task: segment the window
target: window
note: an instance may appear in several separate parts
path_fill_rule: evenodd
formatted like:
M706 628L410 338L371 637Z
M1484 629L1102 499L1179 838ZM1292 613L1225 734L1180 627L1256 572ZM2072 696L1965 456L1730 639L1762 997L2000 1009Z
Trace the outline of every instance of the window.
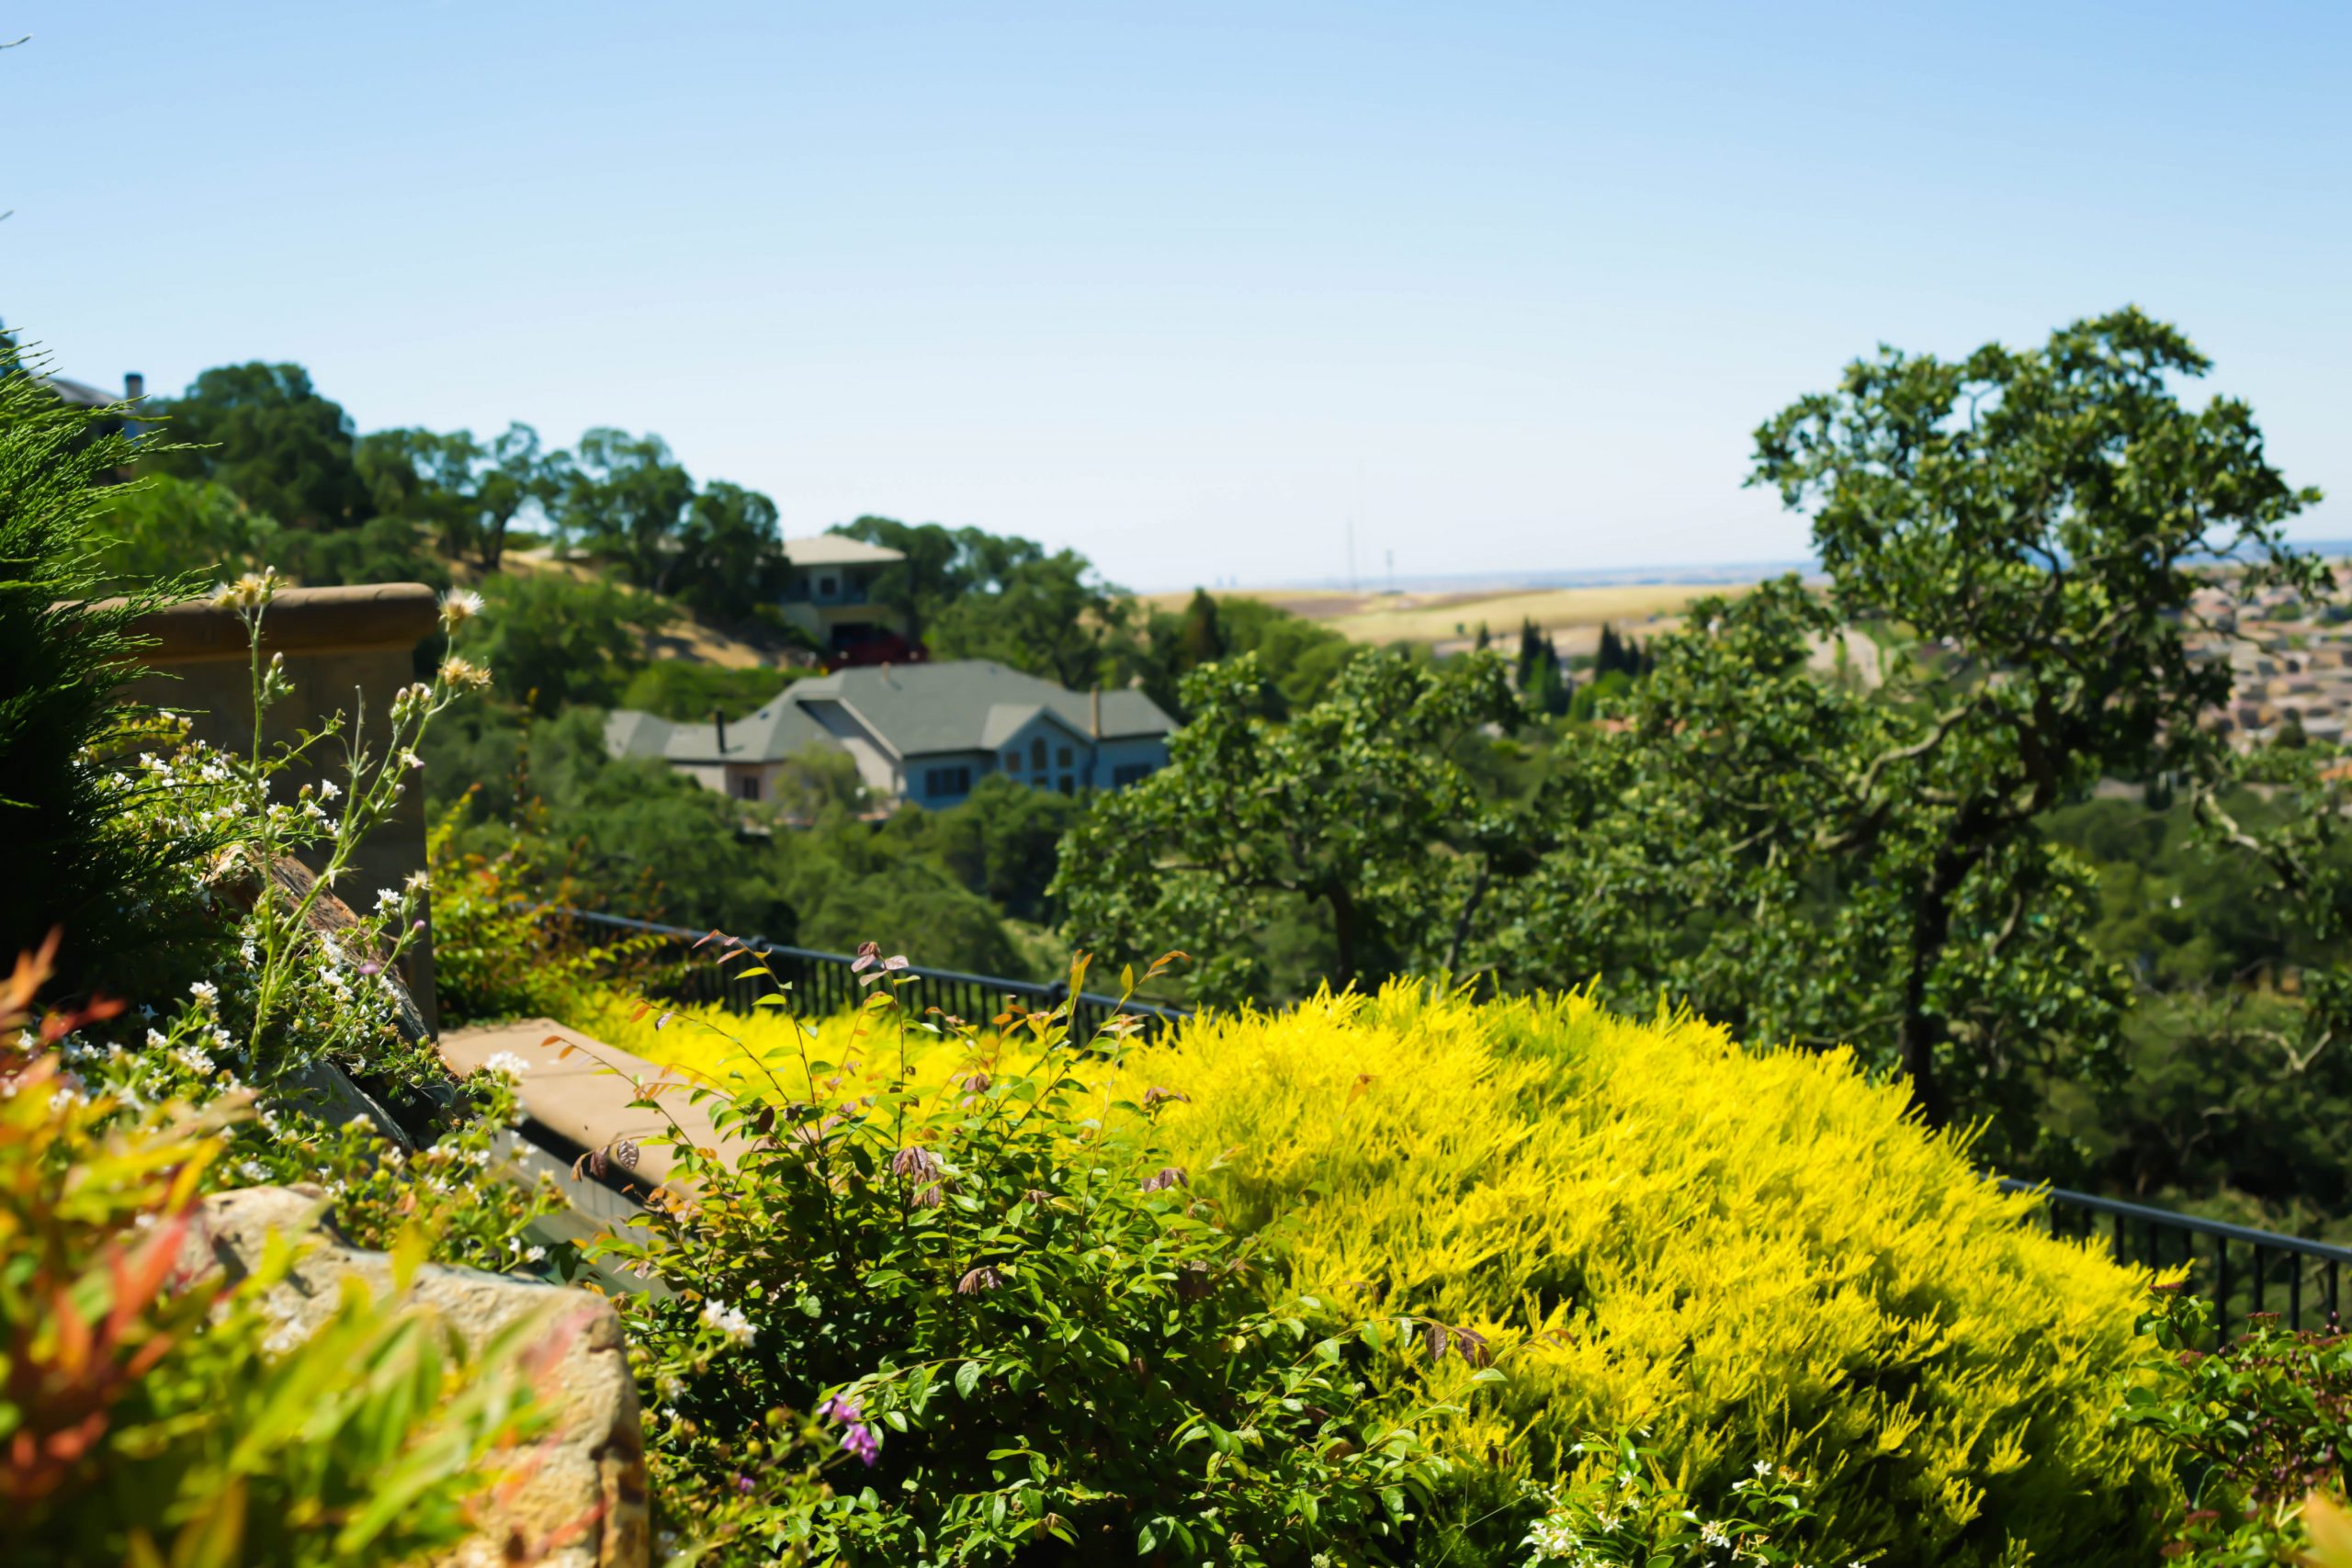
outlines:
M1072 766L1073 761L1073 754L1071 747L1065 746L1058 749L1057 765L1062 768L1069 768Z
M1138 762L1119 765L1114 769L1112 777L1113 788L1128 786L1148 777L1155 770L1150 762Z
M1047 767L1047 751L1046 743L1043 737L1035 737L1030 745L1031 763L1034 770L1041 773Z
M736 796L746 801L758 801L761 797L761 781L756 774L738 775L736 782Z
M925 794L933 797L968 795L972 784L972 769L967 765L932 767L925 772Z
M1073 776L1065 774L1060 777L1058 788L1060 793L1066 795L1074 795L1075 785Z
M818 580L817 594L820 599L830 600L835 597L837 581L834 577L825 576Z
M1007 772L1016 773L1021 771L1022 763L1020 751L1016 750L1005 752L1002 764Z

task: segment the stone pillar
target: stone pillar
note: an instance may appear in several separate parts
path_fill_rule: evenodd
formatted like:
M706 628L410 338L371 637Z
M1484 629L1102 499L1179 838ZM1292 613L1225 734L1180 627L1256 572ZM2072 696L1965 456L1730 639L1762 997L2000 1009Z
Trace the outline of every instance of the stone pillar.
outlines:
M379 756L384 750L385 718L395 692L414 681L413 650L438 626L436 595L423 584L397 583L280 590L266 614L261 633L264 654L282 653L290 694L269 711L265 745L287 741L340 710L345 716L345 738L357 734ZM188 716L198 739L242 755L254 741L248 639L237 613L198 601L143 616L131 630L158 640L141 657L153 672L123 687L124 698ZM379 887L395 887L426 864L423 779L416 777L391 814L354 854L349 880L337 891L356 908L371 908ZM429 930L412 947L403 965L404 977L429 1028L438 1032ZM306 763L284 773L280 798L340 770L341 746L331 740Z

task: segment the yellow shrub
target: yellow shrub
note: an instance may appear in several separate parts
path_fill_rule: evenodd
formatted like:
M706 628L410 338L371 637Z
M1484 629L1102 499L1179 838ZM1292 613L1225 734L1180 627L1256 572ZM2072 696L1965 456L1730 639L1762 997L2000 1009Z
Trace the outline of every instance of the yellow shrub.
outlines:
M742 1015L708 1004L649 1004L616 991L603 990L564 1021L603 1042L653 1062L685 1068L722 1089L752 1082L786 1099L816 1102L855 1096L855 1084L886 1063L894 1069L903 1043L917 1092L935 1090L952 1076L993 1061L993 1035L977 1052L966 1042L928 1033L921 1019L910 1019L903 1033L888 1019L858 1012L805 1021L776 1008ZM807 1068L816 1063L820 1082L812 1088ZM836 1072L843 1075L842 1084L825 1084Z
M1476 1392L1452 1358L1435 1374L1472 1398L1454 1446L1549 1484L1574 1470L1576 1440L1644 1426L1678 1486L1719 1494L1730 1473L1763 1458L1792 1465L1816 1483L1826 1537L1848 1555L1898 1564L2144 1562L2170 1483L2150 1443L2109 1427L2138 1345L2132 1325L2149 1279L2026 1224L2027 1200L2005 1196L1969 1165L1962 1143L1906 1122L1901 1089L1867 1081L1846 1056L1742 1052L1714 1028L1682 1018L1646 1026L1611 1016L1578 996L1477 1004L1400 982L1372 998L1327 996L1282 1013L1217 1016L1130 1060L1131 1074L1190 1095L1161 1120L1172 1153L1245 1224L1290 1214L1290 1284L1347 1308L1421 1314L1485 1337L1508 1381Z

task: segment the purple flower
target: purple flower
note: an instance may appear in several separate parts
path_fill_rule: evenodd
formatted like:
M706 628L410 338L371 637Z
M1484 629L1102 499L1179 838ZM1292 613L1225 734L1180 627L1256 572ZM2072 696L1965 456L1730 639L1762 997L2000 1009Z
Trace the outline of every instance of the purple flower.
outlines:
M820 1404L816 1413L819 1417L838 1420L844 1427L839 1443L842 1450L855 1456L866 1466L872 1467L878 1459L879 1442L872 1428L864 1422L861 1406L853 1399L834 1395Z
M739 1473L734 1478L734 1485L740 1495L750 1495L755 1489L753 1481L747 1475Z
M1142 1100L1143 1108L1148 1111L1164 1102L1171 1100L1184 1102L1190 1102L1190 1096L1179 1090L1154 1085L1147 1089Z
M1187 1174L1182 1168L1170 1166L1162 1168L1141 1183L1141 1190L1148 1193L1168 1190L1175 1187L1188 1185Z
M870 1427L863 1425L854 1425L845 1428L841 1440L841 1447L846 1451L855 1456L869 1469L878 1461L880 1442Z
M991 1266L980 1266L970 1270L960 1279L956 1288L957 1293L969 1295L998 1289L1002 1283L1001 1274Z

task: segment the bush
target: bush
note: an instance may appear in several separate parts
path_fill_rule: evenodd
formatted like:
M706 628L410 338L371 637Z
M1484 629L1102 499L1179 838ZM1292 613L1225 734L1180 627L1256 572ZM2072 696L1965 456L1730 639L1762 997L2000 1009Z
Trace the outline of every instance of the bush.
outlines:
M1614 1438L1642 1428L1657 1470L1703 1521L1733 1513L1758 1463L1804 1476L1817 1558L1911 1563L2145 1563L2170 1487L2154 1436L2111 1424L2143 1344L2132 1328L2148 1279L2028 1226L2029 1199L2006 1196L1970 1165L1963 1138L1928 1134L1905 1118L1902 1089L1861 1077L1845 1055L1745 1054L1717 1030L1683 1017L1634 1024L1574 996L1480 1005L1400 982L1370 998L1325 996L1280 1015L1246 1011L1198 1021L1137 1064L1144 1079L1186 1091L1157 1128L1176 1162L1206 1173L1203 1184L1244 1231L1286 1214L1285 1273L1272 1288L1444 1323L1508 1375L1441 1436L1454 1449L1494 1453L1499 1479L1572 1490L1612 1464Z
M532 1390L518 1332L469 1359L435 1317L354 1292L304 1345L289 1348L265 1301L290 1258L281 1253L242 1280L182 1278L178 1265L201 1190L229 1151L222 1131L240 1121L240 1101L225 1098L202 1113L172 1100L142 1110L81 1086L50 1055L0 1061L0 1539L11 1565L114 1562L311 1564L396 1562L457 1542L470 1531L469 1505L494 1487L504 1451L530 1431ZM29 955L0 987L0 1026L14 1031L47 964ZM107 1013L48 1021L35 1039L54 1044ZM412 1237L401 1273L420 1256Z
M669 657L654 660L635 672L620 691L615 706L652 713L680 722L707 720L714 708L720 711L729 722L739 721L773 699L794 680L816 673L814 669L734 668Z
M650 951L659 939L645 936L603 946L583 942L574 936L562 908L574 903L570 880L549 874L537 859L536 840L518 838L495 856L460 852L454 841L464 801L443 816L427 838L432 886L435 991L444 1026L536 1016L571 1017L585 1008L592 985L633 955Z
M2280 1328L2275 1314L2256 1314L2251 1331L2211 1355L2196 1347L2212 1340L2211 1308L2199 1298L2170 1300L2146 1322L2161 1353L2150 1359L2151 1384L2132 1391L2132 1419L2163 1435L2181 1454L2189 1509L2165 1556L2201 1568L2232 1568L2306 1560L2291 1555L2313 1545L2313 1523L2328 1510L2311 1506L2312 1496L2346 1495L2347 1445L2352 1445L2352 1338L2338 1331L2296 1333Z
M1385 1319L1309 1334L1319 1303L1268 1312L1256 1278L1267 1249L1227 1230L1152 1141L1159 1096L1117 1110L1067 1036L1067 1013L1004 1018L1001 1035L907 1019L886 986L860 1014L840 1058L798 1031L758 1062L759 1081L713 1103L713 1122L739 1145L730 1162L680 1140L668 1194L650 1204L642 1242L607 1246L605 1256L662 1276L676 1293L622 1302L651 1424L650 1449L664 1507L724 1561L922 1563L1145 1560L1231 1562L1396 1561L1416 1507L1444 1468L1414 1436L1415 1412L1373 1413L1370 1367L1396 1359L1413 1327ZM827 1423L850 1479L812 1499L808 1462L788 1437L811 1416ZM955 1063L949 1076L917 1070L916 1055Z
M210 836L189 830L168 841L143 840L122 830L131 802L95 763L130 740L130 716L115 700L119 684L138 672L135 617L187 592L187 584L168 579L111 604L96 603L104 587L99 522L111 485L137 450L112 413L65 404L42 386L6 337L0 337L0 881L12 894L0 907L0 958L37 947L53 928L66 932L58 965L70 986L86 986L100 953L114 970L136 973L163 928L158 899L173 868L199 860L212 844Z

